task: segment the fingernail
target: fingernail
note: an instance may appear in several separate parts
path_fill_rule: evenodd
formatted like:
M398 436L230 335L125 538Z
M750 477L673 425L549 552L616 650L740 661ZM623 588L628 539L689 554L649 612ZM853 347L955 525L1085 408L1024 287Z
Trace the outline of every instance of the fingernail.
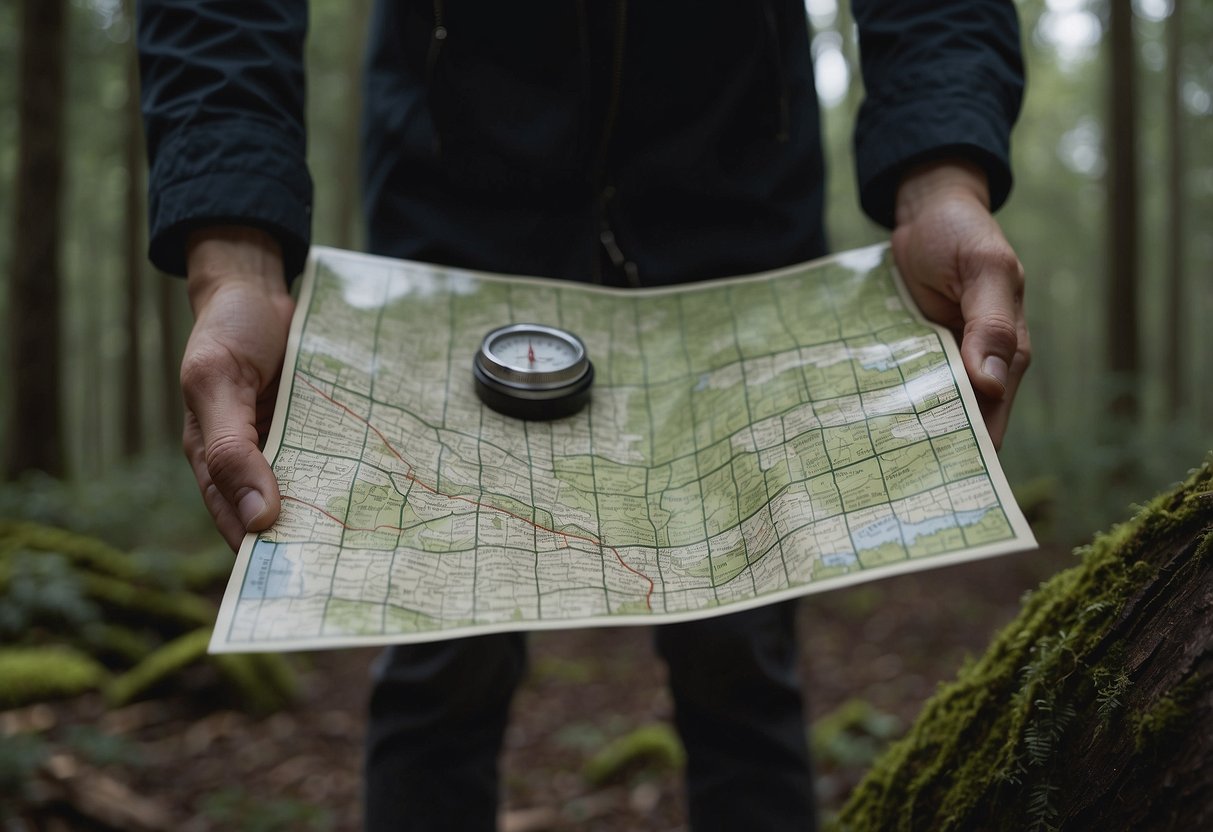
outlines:
M256 490L251 490L238 501L237 510L240 518L246 529L267 510L267 503Z
M1001 358L994 355L990 355L984 361L982 367L982 372L998 381L1001 386L1006 387L1008 375L1008 364Z

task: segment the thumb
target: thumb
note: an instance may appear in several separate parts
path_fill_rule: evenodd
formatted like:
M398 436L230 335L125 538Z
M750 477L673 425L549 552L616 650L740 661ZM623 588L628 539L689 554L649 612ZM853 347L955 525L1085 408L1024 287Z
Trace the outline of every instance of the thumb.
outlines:
M1018 347L1019 322L1022 317L1022 269L1012 254L1009 262L985 266L972 281L965 281L961 299L961 311L964 323L961 344L961 357L974 389L993 400L1001 400L1006 396L1010 382L1011 369Z
M267 528L277 518L280 508L279 490L271 468L259 449L256 422L257 384L238 377L234 378L217 367L204 365L196 370L183 370L182 386L187 406L197 421L200 435L201 462L210 481L239 520L245 531L257 531Z

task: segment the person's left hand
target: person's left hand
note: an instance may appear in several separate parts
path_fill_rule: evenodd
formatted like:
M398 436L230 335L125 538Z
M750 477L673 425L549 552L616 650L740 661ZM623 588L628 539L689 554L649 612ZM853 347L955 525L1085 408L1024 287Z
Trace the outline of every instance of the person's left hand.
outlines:
M891 240L895 261L915 301L928 318L952 329L960 342L961 356L995 447L1001 446L1015 393L1030 361L1030 341L1024 314L1024 270L991 213L986 178L982 169L965 162L935 162L915 168L903 178L897 194L896 226Z

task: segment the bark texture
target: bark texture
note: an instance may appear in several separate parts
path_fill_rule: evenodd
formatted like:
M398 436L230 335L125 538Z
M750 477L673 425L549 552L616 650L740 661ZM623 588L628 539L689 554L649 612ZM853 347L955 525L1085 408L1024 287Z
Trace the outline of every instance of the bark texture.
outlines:
M1079 550L1081 565L1061 573L1026 598L1020 616L995 638L986 653L938 691L904 739L892 746L855 791L834 825L840 830L1213 829L1213 457L1177 488L1155 499L1134 518Z

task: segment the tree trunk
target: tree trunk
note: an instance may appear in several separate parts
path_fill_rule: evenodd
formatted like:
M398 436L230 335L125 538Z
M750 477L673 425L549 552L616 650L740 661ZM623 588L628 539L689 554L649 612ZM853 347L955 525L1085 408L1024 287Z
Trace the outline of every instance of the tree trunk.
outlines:
M183 310L186 306L184 281L162 274L157 274L158 319L161 330L160 374L161 378L161 408L163 428L171 444L181 443L184 420L184 411L179 376L184 347L184 339L189 325L182 326Z
M1183 380L1185 363L1183 350L1184 332L1184 282L1185 250L1183 228L1184 213L1182 92L1181 87L1182 43L1181 0L1172 0L1172 11L1166 23L1166 39L1168 60L1166 97L1168 149L1167 222L1167 319L1163 373L1169 410L1172 416L1178 416L1186 404Z
M1137 386L1139 382L1138 308L1137 297L1139 251L1138 242L1137 145L1135 58L1132 0L1109 0L1108 63L1109 68L1107 137L1110 163L1107 186L1109 255L1106 328L1107 364L1113 386L1109 410L1117 423L1131 422L1136 419L1138 407Z
M360 140L362 59L370 9L369 0L350 0L342 68L348 87L345 115L339 133L338 155L341 178L337 192L337 247L352 249L360 244L359 176Z
M858 46L858 37L854 19L849 3L844 2L837 4L837 26L842 39L842 53L848 68L848 85L845 100L845 111L852 119L858 112L863 94L862 69Z
M142 317L145 255L143 245L143 228L146 221L143 196L143 153L137 53L133 35L125 48L126 77L128 97L125 112L125 165L128 173L125 190L124 256L126 285L125 329L126 333L123 398L123 454L128 458L137 456L145 447L142 419L142 340L140 333ZM133 33L135 29L134 0L124 0L123 11Z
M1213 457L1180 487L1154 500L1134 518L1084 549L1082 565L1057 575L1027 599L1018 618L996 637L986 654L935 695L905 738L890 748L848 800L837 825L847 830L1213 829Z
M35 469L62 476L65 467L62 434L59 268L59 251L63 149L64 55L66 0L23 0L19 68L19 148L15 189L15 214L10 298L11 371L14 408L6 469L10 477Z

